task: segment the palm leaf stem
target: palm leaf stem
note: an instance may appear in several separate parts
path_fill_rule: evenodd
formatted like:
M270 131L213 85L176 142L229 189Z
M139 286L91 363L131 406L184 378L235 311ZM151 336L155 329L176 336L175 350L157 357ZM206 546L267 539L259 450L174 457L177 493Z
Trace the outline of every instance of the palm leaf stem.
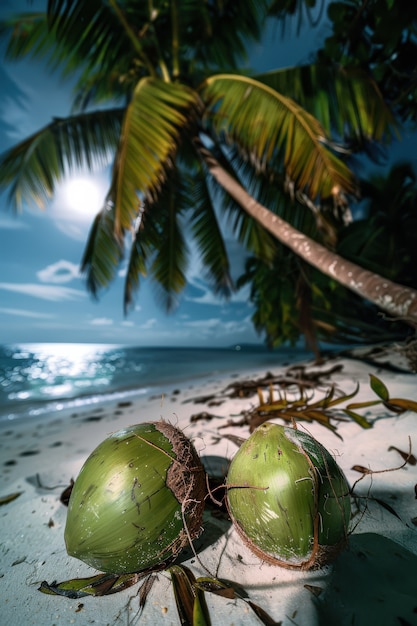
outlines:
M364 269L334 253L290 225L257 201L225 170L207 149L200 147L200 153L204 159L211 174L215 179L242 207L245 211L261 224L282 243L311 265L362 297L374 303L385 312L399 318L417 328L417 290L397 284L384 277Z

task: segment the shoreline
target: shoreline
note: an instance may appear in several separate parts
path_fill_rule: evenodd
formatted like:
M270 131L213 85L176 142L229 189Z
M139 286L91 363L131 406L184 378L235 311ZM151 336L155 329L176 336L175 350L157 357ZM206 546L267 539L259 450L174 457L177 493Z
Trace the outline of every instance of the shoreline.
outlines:
M59 498L64 488L75 478L88 455L111 432L138 422L164 419L181 428L192 440L209 474L222 474L237 448L234 438L249 436L248 425L235 425L246 412L258 404L258 396L230 397L227 386L250 378L256 382L266 376L266 367L212 376L182 384L167 385L163 396L152 392L132 401L114 403L32 420L0 422L0 447L2 474L1 498L13 492L22 492L18 498L0 507L0 573L3 590L3 618L5 622L51 626L99 624L153 624L175 626L179 623L168 573L159 573L139 620L138 586L111 596L73 600L41 594L37 589L42 581L58 581L95 574L94 570L67 555L63 538L66 510ZM336 458L351 486L362 476L353 469L356 464L382 472L366 476L356 485L355 515L349 549L339 556L334 565L306 574L267 565L250 553L226 520L216 518L208 506L204 515L205 531L195 544L200 560L214 575L240 583L253 601L284 626L329 624L329 610L338 626L350 625L355 614L358 624L369 624L369 615L378 616L376 623L389 626L398 622L399 617L417 625L416 600L408 592L417 562L417 503L414 488L417 483L417 466L409 463L395 470L404 462L398 451L407 451L410 437L413 455L417 454L417 415L410 411L395 415L379 405L362 411L374 426L365 430L352 420L336 422L337 434L317 423L298 422L298 426L316 437ZM363 402L376 398L369 386L370 372L384 381L392 397L417 400L416 374L388 369L346 356L334 356L319 366L310 361L299 361L305 372L324 372L335 364L342 366L309 391L319 397L331 383L348 395L360 384L359 392L352 401ZM245 602L205 594L213 624L255 625L261 623ZM185 552L186 564L197 576L206 575L196 557ZM276 376L286 375L287 364L271 368ZM323 590L317 599L304 585ZM367 576L365 589L356 587L363 575ZM399 362L396 354L391 354L391 363ZM347 597L356 588L357 599Z
M52 378L51 382L45 385L36 383L32 389L33 379L29 376L12 390L2 391L5 399L0 404L0 422L24 419L28 420L39 415L77 406L81 411L84 404L108 404L118 399L123 400L125 396L141 396L145 394L163 394L166 388L187 386L191 383L203 384L214 376L227 376L232 370L239 374L250 370L283 366L295 360L306 360L312 356L311 352L297 348L287 348L277 352L259 348L243 347L239 350L230 348L184 348L179 350L177 360L173 357L176 353L175 348L142 348L119 346L122 352L117 354L117 346L113 346L116 356L110 351L111 365L107 362L103 377L108 380L96 383L91 375L90 365L94 370L96 357L100 360L100 345L92 344L76 344L75 358L79 352L88 354L83 364L86 380L82 379L83 373L82 368L76 377L57 381L53 380L57 373L56 363L61 357L62 348L68 344L57 344L58 356L53 356L54 349L47 344L32 344L39 349L29 356L39 360L45 351L47 366L38 378ZM69 357L63 356L64 368L73 367L78 361L73 361L71 352ZM3 376L7 382L8 375L13 379L15 372L9 371L10 363L5 365ZM114 373L118 369L117 356L120 360L119 376L113 379ZM157 353L161 353L161 363L154 359ZM66 395L60 387L69 386L69 391ZM125 360L132 360L125 370ZM53 361L48 368L48 360ZM152 356L149 361L149 352Z

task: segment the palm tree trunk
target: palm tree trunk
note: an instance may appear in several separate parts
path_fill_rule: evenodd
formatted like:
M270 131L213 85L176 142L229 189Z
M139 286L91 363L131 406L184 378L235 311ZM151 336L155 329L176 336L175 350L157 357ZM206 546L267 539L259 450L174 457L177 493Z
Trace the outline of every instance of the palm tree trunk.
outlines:
M366 270L334 253L296 229L254 199L219 163L208 150L200 149L211 174L216 180L242 208L282 243L310 264L349 289L371 302L390 315L400 318L417 329L417 291L411 288L397 284L373 272Z

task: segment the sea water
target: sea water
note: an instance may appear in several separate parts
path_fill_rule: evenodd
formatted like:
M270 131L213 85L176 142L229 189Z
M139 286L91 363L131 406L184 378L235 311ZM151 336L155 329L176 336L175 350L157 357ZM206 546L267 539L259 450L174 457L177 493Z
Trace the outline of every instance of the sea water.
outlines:
M253 368L271 368L292 360L295 356L298 361L305 355L304 351L287 349L271 352L261 345L247 346L233 346L226 348L193 348L189 347L167 348L132 347L123 345L43 343L39 344L17 344L0 346L0 420L12 420L37 416L70 407L81 408L98 403L117 399L122 400L132 396L163 390L164 386L184 383L197 378L236 373Z

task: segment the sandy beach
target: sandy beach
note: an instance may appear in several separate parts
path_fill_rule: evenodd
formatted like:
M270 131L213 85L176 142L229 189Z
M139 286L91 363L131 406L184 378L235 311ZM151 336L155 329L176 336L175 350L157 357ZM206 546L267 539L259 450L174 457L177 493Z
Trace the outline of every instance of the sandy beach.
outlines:
M59 498L95 447L110 433L139 422L165 420L177 425L192 439L209 475L222 477L238 447L233 437L248 438L249 425L237 425L259 402L256 394L233 398L231 385L244 381L261 381L268 372L263 369L193 381L190 385L167 387L162 396L141 396L138 400L92 407L82 412L59 412L47 418L0 423L1 498L18 492L19 496L0 507L0 583L2 606L0 622L6 626L17 624L45 626L129 625L144 624L177 626L179 621L169 574L159 571L141 613L139 609L138 585L111 596L73 600L39 593L40 583L93 575L96 571L66 554L64 532L67 509ZM239 583L250 599L268 613L272 622L283 626L348 625L408 626L417 624L417 466L414 456L404 459L410 449L417 456L417 414L408 410L398 414L379 404L359 411L373 426L364 430L354 420L332 421L337 433L317 423L299 422L298 427L307 430L333 454L351 486L355 484L349 545L331 565L316 571L305 573L267 565L247 549L228 520L208 505L204 515L204 532L195 543L198 560L189 550L178 559L199 576L211 575ZM387 349L371 359L355 358L352 354L336 356L319 366L311 362L298 363L303 379L316 382L306 391L317 399L327 392L332 383L340 393L351 394L359 383L359 390L352 403L377 399L369 384L371 373L384 382L392 398L406 398L417 402L417 379L397 353ZM224 598L205 593L212 625L253 625L262 623L245 600ZM272 370L273 377L291 377L285 365ZM354 466L370 469L375 473L361 474Z

